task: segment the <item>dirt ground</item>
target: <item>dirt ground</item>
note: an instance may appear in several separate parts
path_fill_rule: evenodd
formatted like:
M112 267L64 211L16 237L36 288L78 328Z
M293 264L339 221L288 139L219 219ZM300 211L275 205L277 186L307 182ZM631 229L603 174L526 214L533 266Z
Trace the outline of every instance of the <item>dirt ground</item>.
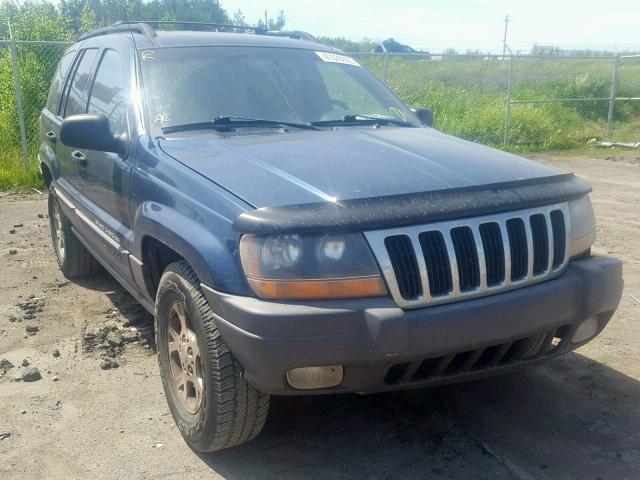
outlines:
M0 479L188 478L271 479L288 478L349 478L620 479L640 479L640 154L614 152L610 154L544 154L536 158L565 171L572 171L592 182L599 233L595 252L624 259L626 287L619 310L601 337L573 353L523 373L436 389L367 396L352 395L296 398L275 397L264 432L248 445L213 454L199 455L188 449L174 425L162 392L155 356L148 343L152 320L107 273L79 282L67 282L57 268L50 243L45 195L0 195L0 357L15 365L0 378ZM32 382L15 380L37 367L42 378ZM119 368L101 369L104 353L114 356Z

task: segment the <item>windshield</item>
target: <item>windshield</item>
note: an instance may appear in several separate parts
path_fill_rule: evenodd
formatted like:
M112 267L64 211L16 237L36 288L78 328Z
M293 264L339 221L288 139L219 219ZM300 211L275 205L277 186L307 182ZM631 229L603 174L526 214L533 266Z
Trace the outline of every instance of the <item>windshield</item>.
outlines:
M348 57L325 52L299 49L260 47L199 47L161 48L140 51L146 106L153 135L161 135L162 128L200 122L210 122L219 117L230 116L297 123L325 122L333 120L344 122L345 117L356 115L393 119L405 121L414 126L419 126L419 122L413 113L375 77Z

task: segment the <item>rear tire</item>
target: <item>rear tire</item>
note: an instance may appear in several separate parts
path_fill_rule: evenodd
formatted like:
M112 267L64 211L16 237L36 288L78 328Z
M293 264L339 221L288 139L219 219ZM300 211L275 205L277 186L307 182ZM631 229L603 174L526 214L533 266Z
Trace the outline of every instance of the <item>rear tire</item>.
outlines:
M59 201L55 193L55 190L52 185L49 189L48 206L51 234L54 251L58 265L63 274L68 278L75 278L90 275L96 273L100 268L98 262L79 240L72 230L72 225L70 221L63 212L60 206Z
M197 451L208 452L224 449L250 441L262 430L268 413L269 395L256 390L243 378L243 369L224 342L216 326L213 314L200 290L199 280L189 265L184 260L169 265L162 275L156 297L156 341L161 379L170 410L177 426L186 442Z

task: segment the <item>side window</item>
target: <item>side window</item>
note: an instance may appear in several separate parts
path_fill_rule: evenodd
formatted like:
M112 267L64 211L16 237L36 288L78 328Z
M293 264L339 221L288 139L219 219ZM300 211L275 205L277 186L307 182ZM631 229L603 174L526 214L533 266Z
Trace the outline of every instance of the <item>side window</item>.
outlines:
M46 107L51 113L58 114L58 106L64 84L64 80L69 70L76 51L72 51L64 54L58 65L52 80L47 100Z
M117 136L127 132L128 130L127 117L127 97L125 93L126 85L124 71L121 59L118 53L113 50L105 50L99 65L91 90L88 109L88 113L103 113L109 118L112 133Z
M90 76L95 59L97 55L98 49L86 49L83 53L70 84L64 112L64 117L71 115L85 113L86 103L86 94L90 85Z

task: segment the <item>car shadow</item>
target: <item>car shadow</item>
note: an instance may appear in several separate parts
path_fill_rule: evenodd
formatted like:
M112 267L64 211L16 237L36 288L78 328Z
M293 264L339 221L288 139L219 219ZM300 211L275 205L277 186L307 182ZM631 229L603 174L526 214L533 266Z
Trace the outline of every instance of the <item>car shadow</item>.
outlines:
M445 387L364 396L348 395L296 397L273 397L269 417L261 435L249 444L219 452L198 456L218 474L229 479L265 478L510 478L640 478L640 382L578 353L571 353L525 372Z
M124 318L133 326L146 331L153 328L154 319L152 315L123 287L102 267L97 273L89 276L71 279L71 281L81 287L95 291L104 293ZM151 334L145 335L145 341L149 344L151 348L155 349L155 338L151 330Z

